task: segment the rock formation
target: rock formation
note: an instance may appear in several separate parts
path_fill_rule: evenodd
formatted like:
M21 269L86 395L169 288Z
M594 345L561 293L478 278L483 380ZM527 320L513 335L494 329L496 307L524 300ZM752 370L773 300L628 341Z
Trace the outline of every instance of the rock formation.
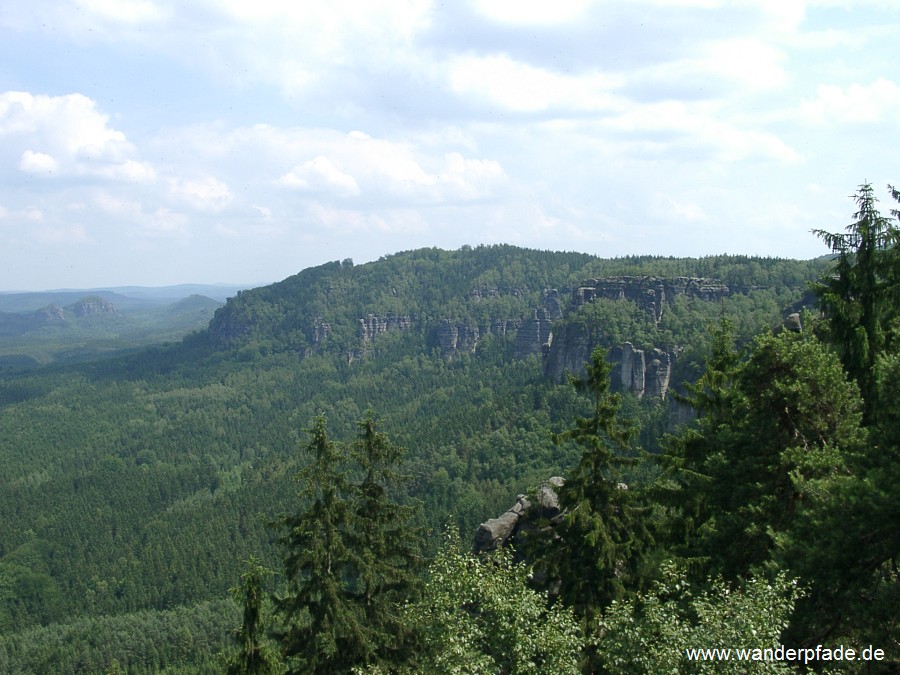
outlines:
M65 321L65 312L61 307L51 304L35 312L32 318L39 324L48 323L57 323Z
M391 330L407 330L413 325L409 316L399 316L391 314L384 316L369 313L365 317L358 320L359 330L359 337L364 345L371 342L376 336L387 332Z
M544 289L542 295L542 307L546 313L546 317L551 321L560 319L563 316L564 304L562 297L557 289Z
M84 298L73 304L66 307L65 310L72 313L76 317L80 317L104 314L118 314L119 310L114 304L100 297L93 296Z
M480 336L480 331L478 327L459 323L455 323L448 319L444 319L439 325L436 332L436 337L439 348L444 356L452 356L461 351L474 353Z
M674 433L682 426L691 422L697 418L697 412L692 406L672 396L669 404L667 426L667 433Z
M501 286L497 288L476 288L469 292L469 299L474 302L478 302L484 299L501 297L503 296L522 297L526 296L529 292L528 288L520 287L509 287Z
M541 485L531 500L524 495L518 495L516 503L498 518L490 519L479 526L475 532L473 549L476 553L493 551L510 543L523 528L533 528L538 520L551 522L561 514L556 490L564 484L564 478L554 477Z
M516 358L522 359L532 354L542 354L551 337L551 320L544 309L533 309L531 318L522 320L519 326L515 341L514 352Z
M322 318L318 316L313 322L311 334L311 341L315 347L319 347L331 335L332 331L331 325Z
M563 323L548 342L548 346L544 354L543 368L545 377L556 382L563 382L565 378L565 373L582 374L594 346L600 344L601 334L599 327L574 323Z
M683 295L710 301L727 297L731 292L728 286L716 280L703 278L677 277L669 279L646 276L619 276L599 279L586 280L572 292L572 305L575 309L598 298L604 298L612 300L629 300L651 314L657 322L662 318L666 303L673 301L676 296Z
M630 342L610 348L607 358L614 365L612 373L612 390L634 393L637 397L665 398L669 390L671 371L677 354L657 348L647 351L635 348ZM601 333L599 327L590 327L582 324L570 323L560 327L558 335L552 336L544 357L544 377L562 383L566 372L579 376L583 375L592 350L601 343Z

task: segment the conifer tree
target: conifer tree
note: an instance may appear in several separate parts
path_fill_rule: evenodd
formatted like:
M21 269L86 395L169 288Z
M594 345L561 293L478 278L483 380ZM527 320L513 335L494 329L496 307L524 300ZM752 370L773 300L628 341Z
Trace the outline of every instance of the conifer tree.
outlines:
M701 416L696 427L671 440L667 452L679 462L678 479L684 487L684 507L696 528L687 528L687 554L709 561L710 571L733 579L769 562L777 541L785 536L802 538L803 533L795 531L799 511L813 509L832 481L848 472L848 458L864 443L858 389L847 378L835 356L811 335L786 332L757 337L746 358L719 375L727 384L712 395L717 401L699 404Z
M675 393L674 397L691 408L699 418L698 422L681 428L678 434L666 438L666 446L660 460L664 470L652 488L656 501L670 509L666 532L669 546L677 548L693 535L698 527L710 516L713 485L704 467L707 458L715 451L711 439L713 430L725 430L732 415L733 390L740 354L735 345L734 324L726 318L722 318L717 326L711 330L712 344L705 370L696 382L685 384L686 395Z
M391 668L405 659L411 646L412 634L400 620L401 607L414 591L418 559L416 531L408 525L413 508L395 503L388 490L402 479L395 470L404 452L378 430L372 413L359 423L360 434L351 448L328 440L325 419L319 416L310 430L312 463L298 475L308 505L297 514L282 516L277 523L286 531L278 541L285 548L284 563L287 591L275 601L285 626L277 633L293 672L316 673L349 672L352 668L371 666ZM360 480L350 480L351 460L355 460L354 469Z
M227 675L267 675L281 672L281 664L273 648L269 645L266 635L266 624L265 607L267 595L263 585L273 572L261 566L257 558L251 556L247 564L247 569L241 576L241 583L239 587L230 589L232 594L242 605L243 611L242 625L235 635L238 650L228 659L226 670Z
M821 308L827 315L830 340L838 349L845 367L859 385L864 399L866 421L870 420L876 408L875 366L878 355L884 352L890 332L889 326L900 314L900 273L898 255L900 243L900 230L890 219L879 214L872 184L862 184L855 196L857 210L845 233L831 233L824 230L813 230L838 256L835 274L821 281L815 288ZM891 187L892 196L900 201L900 193Z
M276 524L286 531L278 540L285 550L284 567L288 590L275 601L285 626L276 633L292 672L313 673L329 673L348 672L352 666L366 663L374 650L374 640L361 606L348 590L348 581L357 577L362 560L349 539L355 522L345 461L336 444L328 439L325 418L319 415L309 432L311 439L308 448L313 456L311 464L297 475L302 487L301 495L309 504L297 514L282 516Z
M419 532L409 524L415 508L397 503L388 491L401 485L404 478L397 470L405 450L391 443L384 433L378 431L373 414L370 410L365 418L358 423L359 435L351 450L362 472L361 481L354 485L354 513L356 520L352 542L360 558L360 567L354 590L377 645L369 664L384 667L394 666L405 659L413 641L412 633L401 620L401 606L413 596L417 580L416 572L420 562L419 547Z
M643 553L649 545L650 536L644 521L637 490L623 483L623 468L637 462L630 445L635 430L618 419L620 396L609 391L611 365L606 361L604 351L598 347L593 350L583 379L571 378L576 389L589 395L592 401L591 417L576 417L574 427L556 437L557 442L573 441L583 448L581 459L559 492L560 504L564 511L563 519L556 528L559 538L550 545L545 561L552 576L559 579L561 599L572 607L587 626L606 604L623 596L628 582L635 580Z

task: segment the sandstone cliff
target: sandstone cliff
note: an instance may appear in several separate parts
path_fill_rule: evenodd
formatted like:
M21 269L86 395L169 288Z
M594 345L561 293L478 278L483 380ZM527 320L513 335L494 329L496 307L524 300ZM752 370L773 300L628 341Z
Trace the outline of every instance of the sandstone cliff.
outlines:
M373 341L375 337L386 332L396 330L408 330L412 325L412 319L408 316L399 316L392 314L388 314L383 316L370 313L358 320L358 335L361 341L364 345Z
M672 368L677 354L658 348L646 350L635 348L630 342L611 347L606 358L614 365L612 373L612 390L632 393L638 397L665 398L669 390ZM577 377L583 375L592 350L601 343L599 328L575 324L561 326L558 336L554 336L544 357L544 376L557 382L563 382L566 371Z
M637 304L652 315L657 322L661 319L667 302L672 302L676 296L681 295L711 301L727 297L732 291L724 284L714 279L686 277L677 277L669 279L647 276L620 276L583 281L573 292L572 304L575 308L599 298L614 300L628 300Z

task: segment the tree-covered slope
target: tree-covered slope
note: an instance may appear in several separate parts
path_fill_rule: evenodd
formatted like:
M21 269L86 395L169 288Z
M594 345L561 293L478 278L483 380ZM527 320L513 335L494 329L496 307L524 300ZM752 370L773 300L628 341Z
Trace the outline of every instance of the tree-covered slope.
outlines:
M410 489L399 498L423 502L418 525L434 534L450 519L467 530L506 507L509 497L552 475L566 473L577 461L577 451L550 440L585 405L569 386L544 372L550 346L546 340L584 326L589 340L606 347L630 341L638 351L657 348L675 356L671 388L680 376L697 376L707 350L709 324L730 315L744 338L780 321L786 308L803 297L808 283L821 275L825 263L725 256L701 259L635 258L604 260L583 254L545 252L498 246L448 251L433 249L400 253L366 265L336 262L303 271L277 284L240 293L219 309L209 326L180 343L87 363L4 372L0 381L0 627L0 642L38 625L54 626L78 617L107 617L223 599L239 578L242 563L252 552L272 561L274 532L265 524L293 507L297 499L293 478L308 461L305 430L316 416L323 413L336 440L352 438L356 422L372 408L393 441L406 447ZM729 288L713 299L683 294L656 300L666 308L659 317L626 295L576 302L584 282L614 278L705 278ZM652 449L667 420L664 400L625 391L624 409L645 423L641 442Z

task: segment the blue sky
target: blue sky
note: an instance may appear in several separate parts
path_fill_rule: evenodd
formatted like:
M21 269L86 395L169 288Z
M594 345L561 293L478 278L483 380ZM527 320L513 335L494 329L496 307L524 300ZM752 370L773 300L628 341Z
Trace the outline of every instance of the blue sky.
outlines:
M723 253L809 258L828 252L810 229L842 230L853 218L852 194L861 182L873 182L885 213L893 206L885 186L900 182L900 73L897 69L900 5L892 0L554 0L339 0L292 2L269 0L9 0L0 10L0 290L215 282L258 283L278 280L314 264L351 257L359 264L402 249L504 243L543 249L584 251L607 257L635 254L693 256Z

